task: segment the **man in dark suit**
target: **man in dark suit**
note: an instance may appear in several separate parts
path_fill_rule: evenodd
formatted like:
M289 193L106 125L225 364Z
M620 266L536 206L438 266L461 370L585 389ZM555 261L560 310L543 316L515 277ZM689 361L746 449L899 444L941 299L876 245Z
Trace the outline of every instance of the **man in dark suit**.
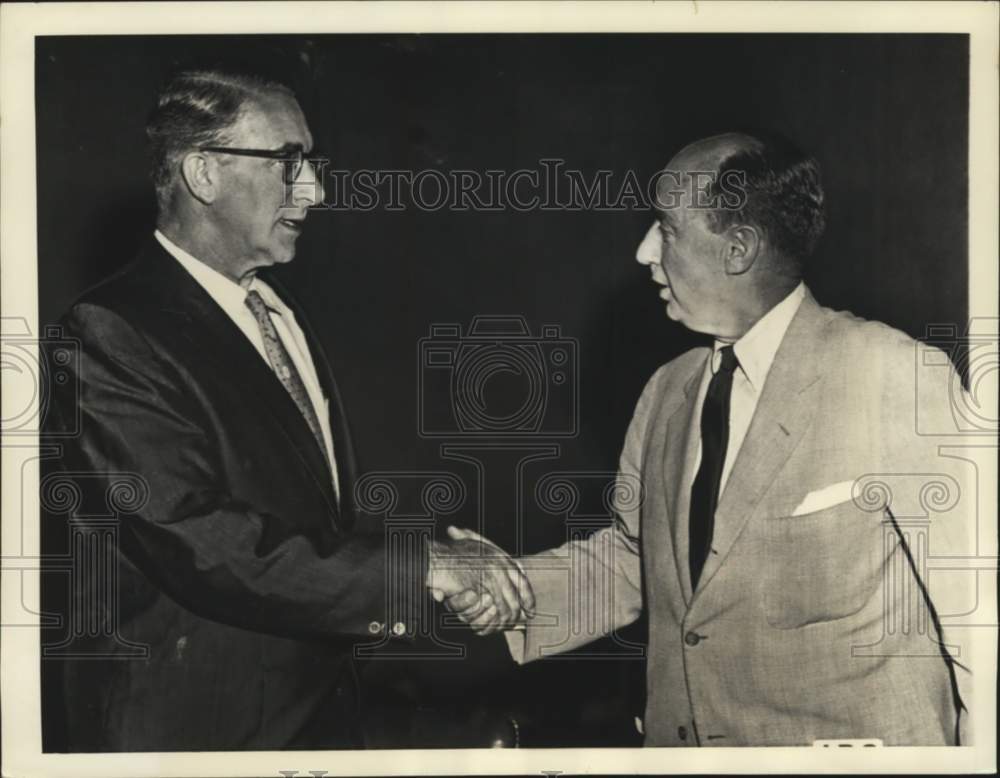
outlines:
M537 616L506 635L517 660L528 661L570 650L649 613L645 743L654 746L809 745L819 740L880 740L886 745L953 745L966 742L972 661L968 631L947 629L976 605L976 571L929 576L929 558L954 566L975 552L975 491L970 464L943 447L964 442L952 408L964 395L948 357L883 324L819 306L802 281L802 267L824 229L824 196L817 163L785 139L732 133L705 139L683 148L666 167L654 221L636 255L650 271L670 318L712 339L657 369L639 400L621 452L616 524L583 540L522 560L537 597ZM448 601L465 619L479 615L476 594L460 594ZM509 625L494 618L482 631ZM698 181L716 182L702 192Z
M126 482L135 498L122 510L109 568L118 578L111 595L99 591L112 577L74 585L70 608L88 628L79 637L85 656L42 660L46 672L55 674L66 713L66 737L48 750L116 751L359 747L358 698L352 651L356 642L412 635L429 585L437 597L478 585L483 575L505 616L531 601L515 566L495 547L450 540L387 558L385 535L355 532L355 464L348 424L329 365L303 314L265 269L291 261L308 211L323 195L308 156L314 144L301 109L289 89L245 73L188 69L166 83L147 124L159 210L157 229L134 262L78 300L62 320L63 335L80 343L75 379L56 389L46 431L56 437L78 426L79 434L63 440L56 481L82 487L77 513L117 499L112 493Z

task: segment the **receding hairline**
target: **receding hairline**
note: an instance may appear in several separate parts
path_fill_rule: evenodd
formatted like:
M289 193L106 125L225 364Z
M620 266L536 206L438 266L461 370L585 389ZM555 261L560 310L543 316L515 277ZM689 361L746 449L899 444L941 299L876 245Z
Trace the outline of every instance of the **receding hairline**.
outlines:
M307 138L300 144L290 145L301 145L303 149L308 151L311 147L314 140L303 110L295 95L290 92L282 92L248 97L242 104L233 121L226 131L234 136L242 132L253 131L255 122L261 122L266 127L269 122L268 114L270 110L276 108L278 113L285 113L286 108L296 113Z
M665 169L685 175L691 172L717 172L725 160L739 153L751 150L758 150L764 146L762 141L746 133L727 132L691 142L678 151L667 164Z

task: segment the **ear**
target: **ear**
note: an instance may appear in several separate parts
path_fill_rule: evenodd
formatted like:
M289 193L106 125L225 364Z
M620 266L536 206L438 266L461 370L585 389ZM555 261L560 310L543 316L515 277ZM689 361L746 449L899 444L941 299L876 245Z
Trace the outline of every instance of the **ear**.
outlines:
M758 229L750 225L732 225L726 232L726 241L724 249L724 264L727 275L740 275L747 272L753 266L761 251L761 235Z
M182 159L180 168L183 180L190 194L200 202L207 205L212 203L218 195L219 177L219 172L217 163L203 152L190 152Z

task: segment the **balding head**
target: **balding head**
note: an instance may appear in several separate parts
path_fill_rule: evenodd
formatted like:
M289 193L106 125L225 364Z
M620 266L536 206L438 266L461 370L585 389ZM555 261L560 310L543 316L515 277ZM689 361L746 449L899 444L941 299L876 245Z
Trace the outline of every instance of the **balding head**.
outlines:
M725 133L692 142L680 150L667 165L667 169L685 173L697 171L718 171L724 160L739 153L759 149L761 145L760 141L748 135L740 133Z
M696 331L731 340L737 338L799 282L802 262L810 255L824 227L823 198L817 162L804 155L788 141L774 136L728 133L699 140L684 147L671 160L657 183L657 222L639 248L636 260L652 269L654 281L664 287L661 296L667 303L667 314Z
M738 224L749 225L761 231L765 250L777 269L800 277L802 265L812 253L825 227L824 193L822 188L819 165L787 139L775 134L726 133L693 142L676 154L667 167L690 180L691 175L702 174L707 185L703 202L712 204L704 211L710 227L717 232Z

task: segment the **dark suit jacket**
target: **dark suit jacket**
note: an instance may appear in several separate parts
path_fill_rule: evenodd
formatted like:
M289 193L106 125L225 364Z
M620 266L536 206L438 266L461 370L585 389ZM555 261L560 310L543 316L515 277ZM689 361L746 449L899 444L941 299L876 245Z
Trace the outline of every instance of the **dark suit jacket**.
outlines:
M299 314L330 408L342 497L339 507L321 451L292 399L238 328L177 261L152 240L132 265L84 295L63 318L64 337L78 339L79 360L71 365L72 379L56 386L46 426L49 434L80 432L61 441L60 471L49 476L75 485L81 497L71 510L57 510L47 521L76 522L81 514L112 513L117 519L114 558L107 574L73 584L67 608L68 622L84 624L73 645L104 659L43 659L43 668L57 674L67 719L66 743L45 742L46 750L142 750L269 749L355 745L356 716L352 647L361 638L373 641L394 617L387 612L385 536L353 531L354 460L348 429L334 381L316 340ZM423 597L420 560L406 566L406 596ZM99 591L118 569L112 606ZM135 651L128 643L148 646L148 658L120 658ZM124 500L115 491L130 483L134 493ZM49 594L66 584L48 579ZM43 504L54 485L43 480Z

